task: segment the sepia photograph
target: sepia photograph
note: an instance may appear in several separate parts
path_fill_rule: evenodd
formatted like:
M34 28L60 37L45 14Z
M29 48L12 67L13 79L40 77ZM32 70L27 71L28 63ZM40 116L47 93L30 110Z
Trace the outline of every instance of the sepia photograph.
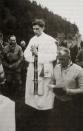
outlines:
M83 0L0 0L0 131L83 131L83 68L83 21Z

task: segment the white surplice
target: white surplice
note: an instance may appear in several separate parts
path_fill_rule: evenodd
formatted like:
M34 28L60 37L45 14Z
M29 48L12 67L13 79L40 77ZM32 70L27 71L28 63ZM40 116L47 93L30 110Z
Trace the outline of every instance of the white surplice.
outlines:
M41 34L41 35L37 37L38 36L34 36L30 41L24 53L25 60L30 63L29 64L29 65L27 69L26 85L25 98L25 103L32 107L37 109L40 110L45 110L53 108L54 96L55 96L53 92L53 89L50 89L49 86L48 86L51 80L51 76L53 71L53 61L57 60L56 59L57 53L57 49L56 40L52 37L44 33ZM32 55L31 48L32 45L35 45L38 49L38 95L34 95L34 56ZM44 70L44 76L42 76L40 75L43 68Z

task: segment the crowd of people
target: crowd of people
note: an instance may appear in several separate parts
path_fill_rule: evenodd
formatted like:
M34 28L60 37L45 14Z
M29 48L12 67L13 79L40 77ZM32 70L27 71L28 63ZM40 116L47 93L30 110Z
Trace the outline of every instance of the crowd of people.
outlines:
M2 35L0 38L1 38L0 43L0 78L0 83L2 83L0 88L2 93L10 98L15 101L16 100L22 98L20 97L25 97L25 102L24 102L27 107L27 111L25 116L22 117L25 121L24 125L20 123L20 127L19 131L25 131L27 127L27 131L77 131L82 129L83 111L82 99L83 97L83 68L82 70L83 64L83 51L82 46L83 48L83 43L81 40L81 47L82 48L78 49L77 45L72 46L72 43L69 44L67 41L62 41L62 42L59 46L59 42L56 39L49 35L44 32L45 27L45 23L43 19L35 19L32 23L32 25L33 31L35 35L31 38L26 48L26 42L22 40L18 46L17 42L16 37L15 35L11 35L8 40L8 41L4 47Z

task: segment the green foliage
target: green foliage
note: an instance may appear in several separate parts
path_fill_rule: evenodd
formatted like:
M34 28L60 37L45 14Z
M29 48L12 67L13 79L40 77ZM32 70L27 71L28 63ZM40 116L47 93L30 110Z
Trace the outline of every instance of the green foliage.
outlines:
M60 16L51 12L46 8L44 8L40 5L36 5L38 4L34 1L32 3L28 0L0 0L0 28L6 38L9 34L15 34L17 36L18 40L20 40L25 39L23 40L28 41L33 34L32 27L31 23L34 18L43 18L45 20L46 24L46 28L45 32L53 36L53 37L57 37L57 33L64 33L66 38L68 34L72 34L72 36L74 36L78 30L78 27L74 24L71 23L65 19L64 19Z

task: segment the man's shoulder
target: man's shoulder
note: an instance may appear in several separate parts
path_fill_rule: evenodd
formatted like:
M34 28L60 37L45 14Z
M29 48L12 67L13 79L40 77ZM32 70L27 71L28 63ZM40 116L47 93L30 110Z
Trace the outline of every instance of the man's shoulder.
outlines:
M32 36L34 37L30 38L30 42L31 41L37 38L36 36Z
M83 68L76 64L73 64L73 67L72 72L76 74L77 78L78 77L82 76L83 78Z
M30 44L34 43L34 42L37 38L38 37L34 36L32 38L31 37L27 46Z
M57 39L48 34L45 34L46 39L50 41L48 42L52 42L56 44L57 45L58 45L58 41L56 40Z
M17 44L16 47L18 50L22 50L22 47L21 46Z
M74 70L79 72L83 72L83 68L78 65L74 63L72 66L73 70L74 72Z
M9 45L7 45L3 48L5 49L9 48Z
M6 45L3 50L4 53L9 51L9 45Z
M44 33L44 36L50 39L51 40L57 40L50 35L45 33Z

